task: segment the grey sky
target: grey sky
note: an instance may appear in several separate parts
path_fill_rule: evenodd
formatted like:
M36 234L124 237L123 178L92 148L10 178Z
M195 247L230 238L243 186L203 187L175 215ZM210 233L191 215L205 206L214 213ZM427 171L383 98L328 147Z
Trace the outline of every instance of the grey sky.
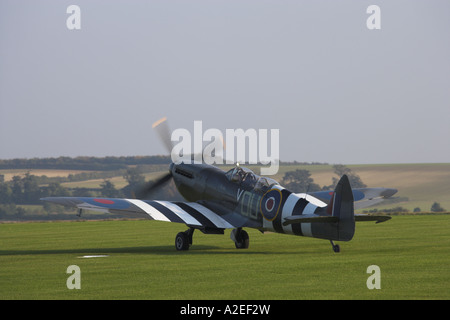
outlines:
M0 0L0 159L26 157L151 155L166 153L151 127L152 122L167 115L171 129L182 128L193 130L193 120L202 120L204 129L249 128L280 129L280 159L285 160L312 161L350 164L363 163L450 162L450 18L450 1L298 1L231 0L135 1L30 1ZM368 30L366 7L376 3L381 9L381 30ZM81 9L81 30L67 30L67 6L77 4Z

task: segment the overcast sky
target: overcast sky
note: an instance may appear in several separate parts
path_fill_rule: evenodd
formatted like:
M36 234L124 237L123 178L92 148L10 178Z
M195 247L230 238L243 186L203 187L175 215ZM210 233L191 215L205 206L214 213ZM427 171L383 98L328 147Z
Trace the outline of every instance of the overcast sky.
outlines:
M313 161L344 164L379 163L450 162L450 1L315 1L216 0L104 1L32 1L0 0L0 159L69 156L109 156L166 154L165 150L150 125L163 116L167 116L172 129L185 128L192 131L194 120L203 120L203 128L234 129L280 129L280 160ZM368 30L366 22L370 15L365 10L373 3L381 8L381 30ZM72 3L81 8L81 30L68 30L66 22L70 15L65 12Z

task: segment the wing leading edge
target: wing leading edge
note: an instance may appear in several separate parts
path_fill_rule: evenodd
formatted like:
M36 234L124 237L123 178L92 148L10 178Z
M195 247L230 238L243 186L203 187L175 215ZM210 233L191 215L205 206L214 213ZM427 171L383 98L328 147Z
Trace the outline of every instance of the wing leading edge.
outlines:
M153 220L182 223L195 228L202 229L227 229L235 227L219 215L199 203L191 202L180 202L158 201L131 199L105 198L71 197L48 197L41 200L66 206L73 207L84 210L88 210L107 213L145 217L149 218Z

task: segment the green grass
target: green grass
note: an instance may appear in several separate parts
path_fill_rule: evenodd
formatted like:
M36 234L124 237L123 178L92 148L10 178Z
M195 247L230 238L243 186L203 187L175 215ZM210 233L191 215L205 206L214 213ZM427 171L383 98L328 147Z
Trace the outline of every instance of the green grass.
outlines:
M334 254L328 241L280 234L263 234L249 228L250 248L246 250L236 250L227 230L225 235L205 235L197 231L194 235L194 244L188 252L175 252L174 241L176 233L186 229L184 225L152 221L102 221L0 224L0 299L269 299L450 299L450 215L417 216L396 216L388 222L377 225L370 223L358 223L354 240L340 243L342 253ZM369 290L366 286L368 265L378 265L381 270L381 290ZM68 265L78 265L81 270L81 290L69 290L66 286ZM79 257L94 254L110 255L105 258L84 259Z

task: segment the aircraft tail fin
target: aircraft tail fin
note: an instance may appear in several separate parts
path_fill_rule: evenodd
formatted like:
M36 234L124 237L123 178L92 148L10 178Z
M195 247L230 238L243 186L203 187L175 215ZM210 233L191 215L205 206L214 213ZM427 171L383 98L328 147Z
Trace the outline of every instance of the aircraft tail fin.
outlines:
M334 240L347 241L352 240L355 230L354 205L353 194L348 177L344 174L339 181L332 196L329 204L326 209L328 214L334 217L338 218L338 239Z

